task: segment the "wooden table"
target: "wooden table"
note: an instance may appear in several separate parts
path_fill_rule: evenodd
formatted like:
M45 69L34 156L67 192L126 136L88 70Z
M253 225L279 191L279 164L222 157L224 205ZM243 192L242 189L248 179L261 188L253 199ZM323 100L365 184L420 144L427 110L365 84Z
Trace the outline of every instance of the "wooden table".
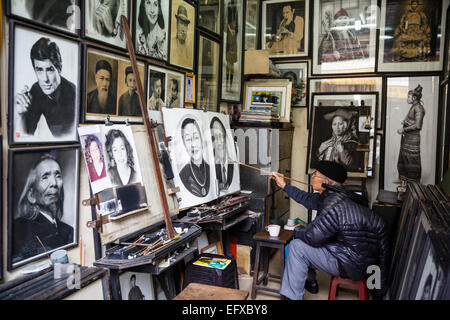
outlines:
M253 280L251 298L255 299L258 290L262 290L277 293L279 293L279 290L269 288L261 286L257 286L262 282L266 286L269 279L277 279L281 281L283 276L285 261L285 247L293 237L293 231L289 230L281 229L279 234L277 237L273 237L265 230L260 231L253 236L253 238L256 242L256 252L255 263L253 273ZM280 249L280 275L273 275L268 273L269 263L269 258L268 254L265 254L263 260L263 275L258 280L260 256L261 252L265 247Z
M249 294L248 291L234 289L215 286L208 285L197 283L190 283L182 292L173 299L176 300L246 300Z

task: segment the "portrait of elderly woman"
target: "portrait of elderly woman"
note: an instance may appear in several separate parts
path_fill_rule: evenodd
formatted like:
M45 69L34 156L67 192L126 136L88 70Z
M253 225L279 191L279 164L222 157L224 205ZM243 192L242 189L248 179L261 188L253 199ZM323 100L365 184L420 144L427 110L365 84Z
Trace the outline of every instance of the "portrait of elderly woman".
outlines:
M339 163L345 166L349 172L364 172L364 153L357 151L359 141L358 122L358 107L352 107L341 108L333 107L326 107L320 106L315 108L314 123L312 142L311 167L315 161L327 160Z
M137 4L138 11L136 15L137 19L136 28L136 53L163 60L167 60L168 14L169 2L160 0L138 0L136 6Z
M65 246L73 243L75 239L74 232L77 199L74 195L76 187L75 181L78 159L77 149L69 150L65 148L57 151L35 153L20 151L13 153L13 162L24 164L13 166L12 173L14 177L11 188L14 193L13 197L12 222L12 232L10 236L11 246L11 261L13 265L28 259ZM66 173L73 171L73 180ZM28 172L23 168L29 168Z
M137 182L139 179L136 170L136 163L133 154L133 147L121 130L117 129L111 129L106 135L105 147L109 159L107 172L112 184L115 186L121 186Z
M98 137L94 135L86 135L84 145L85 157L90 178L91 182L94 182L98 180L106 177L106 167L104 161L104 157L103 148L101 143Z

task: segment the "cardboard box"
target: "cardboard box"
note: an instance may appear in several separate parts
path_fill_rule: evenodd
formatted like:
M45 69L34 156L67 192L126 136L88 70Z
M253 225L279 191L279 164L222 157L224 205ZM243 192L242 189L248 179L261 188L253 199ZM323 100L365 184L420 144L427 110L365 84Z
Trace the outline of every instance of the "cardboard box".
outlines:
M270 74L270 70L269 53L267 50L255 50L254 49L245 51L244 75L263 74Z
M236 249L236 255L237 255L236 259L238 274L241 274L250 275L251 267L251 255L252 247L238 244Z

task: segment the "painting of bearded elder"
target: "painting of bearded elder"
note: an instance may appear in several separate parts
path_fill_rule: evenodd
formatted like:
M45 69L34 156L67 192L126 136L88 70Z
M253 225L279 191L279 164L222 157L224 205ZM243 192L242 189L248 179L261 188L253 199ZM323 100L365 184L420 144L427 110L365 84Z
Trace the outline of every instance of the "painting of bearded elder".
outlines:
M78 213L79 148L71 146L60 146L49 148L35 148L15 150L10 150L9 161L11 167L9 171L9 213L8 270L12 269L43 257L58 249L76 245Z

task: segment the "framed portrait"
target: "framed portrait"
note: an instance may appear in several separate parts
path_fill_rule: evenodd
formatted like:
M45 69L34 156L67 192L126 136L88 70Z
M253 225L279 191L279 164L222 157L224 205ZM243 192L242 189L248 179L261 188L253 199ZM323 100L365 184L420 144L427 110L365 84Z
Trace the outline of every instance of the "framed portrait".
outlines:
M124 122L127 120L133 123L142 123L143 121L136 84L136 79L131 66L130 60L121 56L91 47L85 47L85 74L84 97L84 107L83 120L86 122L104 122L108 115L111 122ZM137 61L140 80L143 85L145 85L145 63Z
M192 70L194 69L194 60L196 20L196 11L194 6L183 0L173 0L172 3L171 21L170 50L170 64L187 69Z
M263 96L267 97L273 102L275 107L276 107L280 122L290 122L290 115L292 84L291 80L285 79L266 79L268 80L254 81L246 81L244 84L244 105L243 110L249 110L249 109L253 102L259 102L259 97Z
M191 73L186 73L185 84L185 103L190 103L195 104L196 85L196 81L195 74Z
M184 108L184 98L185 82L184 75L181 73L167 69L157 67L149 65L148 70L148 101L147 106L150 111L161 111L162 107L180 108Z
M137 0L133 2L134 4L134 40L136 53L142 55L156 59L166 61L168 60L168 52L169 34L170 18L169 13L170 5L170 1L158 0Z
M207 118L208 113L202 110L188 109L162 108L162 115L166 136L171 136L172 140L168 144L168 148L171 162L174 174L174 181L175 185L179 186L181 191L177 193L178 203L180 210L208 202L218 197L218 191L216 185L216 177L210 130Z
M124 272L119 277L121 296L122 300L155 300L154 291L153 286L152 275L148 273L128 272Z
M290 79L292 81L291 108L300 107L306 107L307 105L308 93L307 93L308 67L309 62L305 61L306 62L288 62L278 63L274 65L282 72L284 78Z
M314 4L313 49L313 60L312 74L321 74L358 73L375 72L376 42L376 37L378 22L378 15L379 9L377 5L377 0L364 0L352 1L330 0L315 0Z
M271 0L262 2L262 30L261 34L262 48L269 51L269 57L285 57L308 56L309 32L309 1L301 0Z
M219 35L221 34L221 20L222 0L198 0L198 26L210 31Z
M375 130L374 126L376 114L377 94L375 93L366 95L357 93L337 94L330 95L315 93L312 100L313 112L312 127L310 131L308 161L308 174L313 172L313 168L318 161L324 160L333 161L341 164L347 168L349 177L367 177L369 171L373 172L373 166L375 151L375 141L374 143ZM369 159L370 157L372 166L369 169Z
M83 27L83 36L90 39L106 43L106 44L123 49L127 49L125 32L122 28L121 16L125 16L129 22L130 16L130 0L114 0L110 1L96 0L82 0L84 8Z
M8 163L8 271L44 257L58 249L68 248L77 245L78 233L79 176L79 147L74 145L33 148L9 149Z
M246 7L245 30L245 44L244 46L245 50L258 49L258 41L260 38L259 20L261 15L260 12L260 8L261 8L259 0L246 0Z
M205 247L200 250L202 254L205 253L207 253L221 255L223 254L223 250L222 245L220 241L212 243Z
M445 52L444 61L444 69L443 67L444 73L444 81L448 81L448 80L450 73L450 40L446 36L445 43L445 47L444 54ZM448 35L450 31L450 6L447 10L446 19L446 34Z
M439 76L418 76L416 77L388 77L386 85L386 117L384 159L384 190L396 191L397 186L401 184L401 180L413 180L425 184L435 184L437 148L437 132L439 109Z
M222 81L221 98L222 101L237 102L241 101L243 54L243 25L244 21L243 18L244 0L224 0L224 16L223 45Z
M323 93L344 92L378 92L380 96L383 89L383 77L355 77L353 78L344 78L312 79L308 79L309 102L311 100L312 94L316 92L318 93L323 92ZM377 116L376 127L378 131L383 129L384 118L382 115L382 107L381 105L382 99L378 99ZM312 113L312 104L308 103L308 128L310 128Z
M78 35L80 27L80 10L78 10L80 4L80 0L16 0L12 1L5 1L6 6L5 11L8 16L21 19L53 29L62 32L68 33L72 35Z
M381 3L381 12L378 63L377 71L382 72L409 72L432 71L441 71L443 66L444 49L446 24L445 14L447 10L450 0L424 1L396 0L383 0Z
M80 95L80 77L81 51L79 43L69 38L44 31L36 27L32 28L11 20L10 27L10 32L9 63L9 113L10 117L9 128L9 144L77 142L76 129L78 122Z
M211 111L217 111L219 107L219 80L220 76L219 71L220 43L201 35L199 37L199 52L198 69L197 73L198 77L197 96L197 107Z

